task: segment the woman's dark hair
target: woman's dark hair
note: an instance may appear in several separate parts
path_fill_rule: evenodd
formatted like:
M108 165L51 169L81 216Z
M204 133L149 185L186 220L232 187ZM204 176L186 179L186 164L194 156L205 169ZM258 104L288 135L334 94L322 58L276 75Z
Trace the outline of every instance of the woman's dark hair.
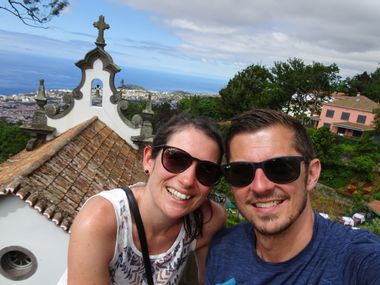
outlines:
M195 117L187 113L180 113L172 117L165 123L161 125L154 137L152 145L152 155L155 159L160 151L160 148L155 148L155 146L164 145L170 140L171 136L189 126L193 127L198 130L202 132L211 139L217 143L220 153L218 163L222 162L221 161L224 150L223 140L221 135L218 129L215 124L215 122L208 118L204 117Z
M153 140L152 147L152 157L156 159L161 149L154 146L166 145L167 143L173 135L187 127L192 127L200 131L215 142L219 149L219 156L218 163L220 163L224 152L222 136L215 124L211 119L203 117L195 117L187 113L180 113L170 118L167 122L160 126ZM203 215L201 207L200 207L184 217L184 226L187 234L191 240L195 239L202 235L202 230L204 222L203 219ZM211 211L210 221L212 217L212 210L210 202L208 201Z

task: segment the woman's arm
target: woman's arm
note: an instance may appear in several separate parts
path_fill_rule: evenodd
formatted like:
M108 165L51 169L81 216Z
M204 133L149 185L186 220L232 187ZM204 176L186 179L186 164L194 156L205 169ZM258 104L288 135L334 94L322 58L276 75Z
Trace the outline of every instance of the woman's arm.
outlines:
M114 254L117 228L115 213L112 204L102 197L95 197L90 200L86 204L75 219L71 230L71 234L69 243L68 264L68 285L84 285L88 284L95 285L109 285L109 278L108 265Z
M203 227L203 233L201 238L197 242L196 250L195 251L197 259L198 271L198 277L200 285L204 284L205 265L208 251L209 244L211 240L215 233L225 228L226 224L227 215L224 209L221 205L211 201L211 209L207 205L203 205L202 208L204 216L204 221L206 221ZM211 220L209 220L211 215L212 215Z

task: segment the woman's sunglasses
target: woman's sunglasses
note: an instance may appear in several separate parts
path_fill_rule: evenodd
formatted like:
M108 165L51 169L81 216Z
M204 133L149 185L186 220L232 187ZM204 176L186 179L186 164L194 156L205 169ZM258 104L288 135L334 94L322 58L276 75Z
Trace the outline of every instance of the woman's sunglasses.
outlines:
M226 181L235 187L243 187L249 185L254 180L256 169L261 168L268 179L274 183L285 184L295 181L300 175L300 163L306 159L301 156L285 156L283 157L277 157L265 161L254 163L256 162L233 162L228 164L222 165L222 171Z
M175 147L164 145L160 145L153 148L162 148L161 162L164 168L169 172L177 174L183 172L190 167L193 161L197 161L196 168L196 177L200 183L206 186L211 186L217 183L220 178L222 174L219 165L211 161L201 160L197 158L192 157L190 154L183 150Z

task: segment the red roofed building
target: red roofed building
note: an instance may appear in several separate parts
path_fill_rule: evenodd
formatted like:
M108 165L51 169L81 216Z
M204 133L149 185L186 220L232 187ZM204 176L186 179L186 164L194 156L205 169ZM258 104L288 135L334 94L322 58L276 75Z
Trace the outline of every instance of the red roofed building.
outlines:
M380 104L377 103L364 96L359 94L356 96L333 96L333 100L327 103L323 103L322 109L317 128L324 127L328 127L330 131L339 135L353 137L360 137L365 131L369 131L374 129L372 124L375 116L374 111L375 109L380 108Z

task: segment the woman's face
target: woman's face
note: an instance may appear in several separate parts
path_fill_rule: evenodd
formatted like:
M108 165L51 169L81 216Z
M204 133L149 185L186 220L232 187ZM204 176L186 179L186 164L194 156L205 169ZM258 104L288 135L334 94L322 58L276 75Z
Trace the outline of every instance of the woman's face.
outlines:
M204 202L212 186L205 186L196 178L196 167L198 162L193 160L190 166L181 173L172 173L165 169L161 162L162 150L160 151L155 159L151 157L151 149L146 148L144 154L144 167L149 170L150 176L147 183L147 188L153 196L153 200L162 211L170 218L180 218L195 210ZM166 145L174 147L183 150L195 158L216 163L218 162L220 155L220 151L216 142L207 136L201 131L191 126L187 126L171 136Z

